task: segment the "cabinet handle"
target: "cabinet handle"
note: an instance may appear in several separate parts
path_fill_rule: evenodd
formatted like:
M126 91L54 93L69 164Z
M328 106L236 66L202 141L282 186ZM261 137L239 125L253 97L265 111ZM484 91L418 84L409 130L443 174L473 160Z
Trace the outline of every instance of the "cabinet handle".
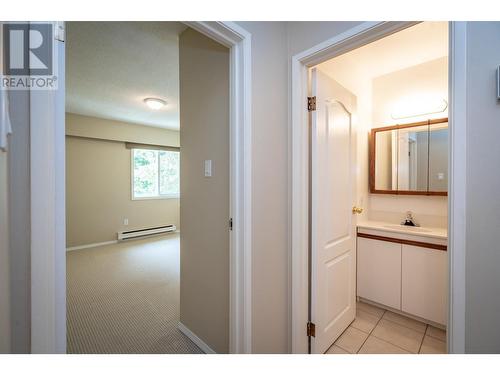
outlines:
M358 207L354 206L352 209L352 213L355 214L361 214L363 212L363 208Z

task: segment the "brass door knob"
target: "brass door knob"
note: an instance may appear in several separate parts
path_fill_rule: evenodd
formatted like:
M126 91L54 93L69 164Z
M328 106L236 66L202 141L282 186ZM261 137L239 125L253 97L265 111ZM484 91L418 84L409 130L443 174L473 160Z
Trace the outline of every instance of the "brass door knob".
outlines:
M352 209L352 213L355 214L361 214L363 212L363 208L358 207L354 206Z

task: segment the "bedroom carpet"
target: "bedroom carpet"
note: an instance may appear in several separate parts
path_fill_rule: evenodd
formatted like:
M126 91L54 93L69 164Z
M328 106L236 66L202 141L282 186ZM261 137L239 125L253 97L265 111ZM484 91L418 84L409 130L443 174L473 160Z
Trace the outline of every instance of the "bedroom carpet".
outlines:
M169 353L175 354L190 353L201 353L200 349L177 328L179 320L179 234L169 234L164 236L126 242L83 250L71 251L67 253L67 353Z

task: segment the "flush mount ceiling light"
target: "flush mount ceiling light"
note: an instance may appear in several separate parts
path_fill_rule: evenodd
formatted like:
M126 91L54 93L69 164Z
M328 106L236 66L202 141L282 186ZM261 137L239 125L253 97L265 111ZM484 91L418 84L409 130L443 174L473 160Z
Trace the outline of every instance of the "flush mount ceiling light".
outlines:
M145 98L144 101L148 107L154 110L158 110L165 106L167 104L166 101L163 100L158 98Z

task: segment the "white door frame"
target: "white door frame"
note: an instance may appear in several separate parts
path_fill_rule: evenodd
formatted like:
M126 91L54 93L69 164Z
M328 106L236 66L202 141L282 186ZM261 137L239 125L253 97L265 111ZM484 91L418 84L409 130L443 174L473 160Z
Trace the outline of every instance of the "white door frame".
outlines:
M290 233L290 239L292 246L290 299L291 303L291 353L308 353L308 340L306 334L306 324L308 320L308 286L309 208L308 200L309 188L309 146L308 141L309 117L306 107L308 92L308 69L327 60L411 26L417 22L366 22L293 56L291 63L291 114L292 125L290 170L292 189L290 206L292 213ZM449 240L449 306L448 349L449 353L463 353L465 349L464 343L465 329L465 193L465 159L466 89L466 22L450 22L449 85L450 95L449 99L450 137L449 162L450 179L449 186L449 222L448 226Z
M31 198L31 353L66 353L66 345L65 216L65 137L64 112L65 98L64 89L54 91L32 91L30 108ZM233 224L230 243L230 336L229 353L251 353L251 246L252 231L251 222L252 143L251 122L251 34L233 22L186 22L187 25L230 48L230 207ZM59 87L64 87L64 43L56 42L60 49L59 66Z

